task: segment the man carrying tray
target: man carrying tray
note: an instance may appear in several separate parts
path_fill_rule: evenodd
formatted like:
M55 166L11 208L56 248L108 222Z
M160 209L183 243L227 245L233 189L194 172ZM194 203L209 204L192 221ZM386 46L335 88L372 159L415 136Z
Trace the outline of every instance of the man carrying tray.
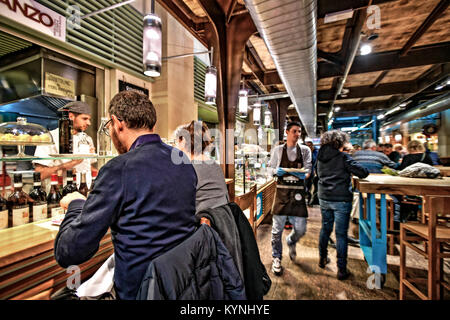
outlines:
M282 272L281 262L282 256L282 235L286 220L287 218L293 225L293 231L285 238L289 249L289 256L291 260L295 260L296 256L296 244L305 233L306 229L308 213L307 210L304 182L310 175L312 166L311 159L311 150L306 146L297 144L301 133L301 127L299 123L295 122L291 122L287 124L286 130L287 138L286 143L275 147L272 154L269 166L277 177L277 185L275 197L272 209L273 220L272 229L272 255L273 257L272 270L275 275L280 275Z

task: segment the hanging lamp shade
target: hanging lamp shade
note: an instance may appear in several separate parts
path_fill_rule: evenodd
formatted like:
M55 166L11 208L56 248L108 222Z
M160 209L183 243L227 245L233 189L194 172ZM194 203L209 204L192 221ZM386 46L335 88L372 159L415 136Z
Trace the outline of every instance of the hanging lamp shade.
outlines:
M265 113L264 122L264 126L269 127L271 124L271 113L268 109Z
M206 69L205 80L205 103L211 105L215 104L216 102L217 80L217 70L214 66L210 66Z
M154 14L149 14L144 17L143 42L143 53L144 75L154 77L159 77L161 73L162 57L162 28L161 19Z
M254 125L260 125L261 115L261 104L258 102L254 104L253 109L253 121Z
M244 89L243 89L239 91L239 102L238 106L239 114L241 117L247 117L248 111L248 91Z

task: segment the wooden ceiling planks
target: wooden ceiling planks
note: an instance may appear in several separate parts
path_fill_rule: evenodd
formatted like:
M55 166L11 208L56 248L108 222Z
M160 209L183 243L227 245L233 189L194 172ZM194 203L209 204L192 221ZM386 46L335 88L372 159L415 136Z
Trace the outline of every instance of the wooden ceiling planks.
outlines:
M420 46L437 43L446 42L450 41L450 34L449 30L450 26L450 8L447 8L443 15L435 21L435 22L427 31L416 43L414 46Z
M341 50L347 20L336 21L336 22L324 24L324 19L318 19L317 30L317 45L319 50L330 53L335 53Z
M204 11L200 5L197 0L184 0L185 4L189 7L194 14L199 17L206 17L207 15Z
M410 67L412 68L395 69L389 70L388 74L386 75L380 83L388 83L415 80L425 73L426 72L433 66L431 65L426 65L428 66Z
M252 35L249 40L255 49L264 66L266 70L271 70L276 69L276 67L272 58L263 39L255 35Z
M328 90L332 88L334 78L322 78L324 79L319 79L317 82L317 90Z
M390 2L379 5L381 18L381 28L370 30L367 24L364 25L363 32L368 35L374 33L378 33L378 38L369 42L372 46L372 52L374 53L401 49L418 28L433 10L439 2L439 0L409 0L405 1L398 1ZM422 45L434 43L434 42L429 42L432 33L428 31L420 38ZM433 24L434 28L441 29L449 29L442 27L440 19ZM443 42L441 39L436 39L436 42ZM366 38L362 40L368 42Z
M373 72L358 74L351 74L348 76L344 86L346 88L351 87L355 87L373 84L378 77L382 72L383 71L375 71L377 72Z

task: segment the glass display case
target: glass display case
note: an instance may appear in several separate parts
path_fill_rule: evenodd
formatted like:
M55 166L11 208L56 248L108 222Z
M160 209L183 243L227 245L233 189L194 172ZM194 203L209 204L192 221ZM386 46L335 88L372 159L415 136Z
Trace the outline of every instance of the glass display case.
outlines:
M31 157L26 155L24 151L26 146L48 145L54 143L51 135L47 129L40 125L32 123L28 123L26 118L19 117L16 122L6 122L0 124L0 145L13 145L18 147L18 154L13 156L13 158L20 158Z
M273 180L273 178L268 168L270 153L265 151L258 145L246 144L242 144L239 149L235 151L235 194L238 196L250 191L250 188L256 184L258 190L267 183Z

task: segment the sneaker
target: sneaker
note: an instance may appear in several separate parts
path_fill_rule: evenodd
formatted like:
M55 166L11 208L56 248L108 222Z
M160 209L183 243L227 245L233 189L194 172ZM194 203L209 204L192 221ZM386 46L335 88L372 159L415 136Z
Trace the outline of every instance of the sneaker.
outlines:
M296 257L296 243L290 245L288 244L289 253L289 256L292 261L294 261Z
M272 268L272 272L276 275L281 275L282 271L281 260L279 258L275 258L273 259Z
M345 280L352 274L346 269L344 270L338 270L337 277L338 280Z
M324 269L326 265L330 262L330 259L327 257L324 258L320 257L319 263L319 267L323 269Z
M293 225L289 223L286 223L284 228L287 230L291 230L293 227Z

